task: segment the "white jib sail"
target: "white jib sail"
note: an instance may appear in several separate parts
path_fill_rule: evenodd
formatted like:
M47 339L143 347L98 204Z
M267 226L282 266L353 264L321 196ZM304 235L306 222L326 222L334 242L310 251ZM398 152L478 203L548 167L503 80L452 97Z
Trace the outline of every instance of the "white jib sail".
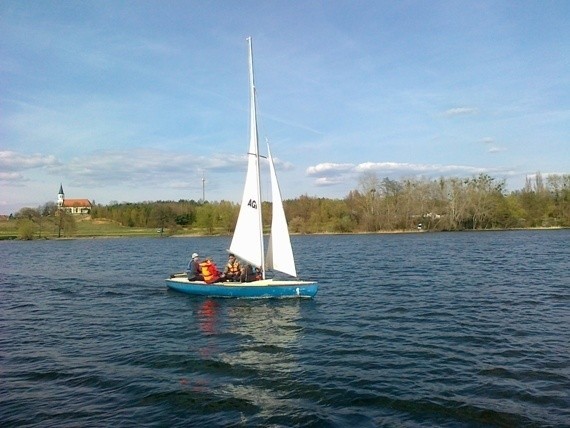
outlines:
M249 50L249 72L250 94L250 141L248 155L248 165L241 206L232 241L229 250L240 258L260 268L264 267L264 255L263 232L261 210L262 206L261 201L259 153L254 79L253 68L252 38L248 38Z
M297 276L292 248L280 190L269 146L267 144L268 152L268 159L270 167L270 171L272 194L272 219L271 232L266 260L266 267L295 277Z

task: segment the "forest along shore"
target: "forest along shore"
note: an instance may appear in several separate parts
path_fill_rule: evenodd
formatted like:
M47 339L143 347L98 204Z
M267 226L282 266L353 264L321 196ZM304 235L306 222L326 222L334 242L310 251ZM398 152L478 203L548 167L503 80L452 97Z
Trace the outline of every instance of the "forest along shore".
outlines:
M570 174L541 176L537 173L533 180L528 179L524 189L507 193L504 182L483 174L473 178L405 179L397 181L386 178L380 180L375 174L362 174L357 190L350 191L344 199L331 199L305 196L283 202L291 234L402 233L425 231L508 230L570 227ZM73 215L59 210L53 201L37 208L24 208L11 216L0 216L0 239L26 239L83 236L194 236L231 235L236 223L240 204L226 201L215 202L205 201L181 200L134 203L114 203L110 205L93 205L90 215ZM261 205L269 229L271 204L267 202Z

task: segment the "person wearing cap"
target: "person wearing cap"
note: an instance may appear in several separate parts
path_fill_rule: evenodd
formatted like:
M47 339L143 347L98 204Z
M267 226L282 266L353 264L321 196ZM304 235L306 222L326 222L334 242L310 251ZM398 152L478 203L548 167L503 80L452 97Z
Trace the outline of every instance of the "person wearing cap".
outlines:
M200 267L199 256L197 253L193 253L189 262L187 269L188 280L191 281L199 281L203 280L203 276L202 276Z
M230 253L229 256L228 262L225 268L224 273L224 277L226 281L240 281L241 270L241 266L235 255Z

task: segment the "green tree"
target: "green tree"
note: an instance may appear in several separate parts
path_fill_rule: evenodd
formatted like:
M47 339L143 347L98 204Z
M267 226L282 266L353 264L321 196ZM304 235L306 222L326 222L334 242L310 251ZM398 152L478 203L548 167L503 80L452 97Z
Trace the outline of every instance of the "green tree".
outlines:
M526 181L525 186L519 194L519 200L525 216L525 227L533 227L550 226L548 218L554 207L553 200L544 185L541 173L537 173L534 178L528 177Z
M34 238L37 231L39 231L41 237L41 225L42 221L41 210L32 208L26 207L17 212L15 217L18 219L17 228L18 226L18 235L19 239L30 240Z
M158 203L153 206L150 215L150 219L152 227L156 227L160 230L161 236L165 229L175 224L175 214L171 207L164 203Z
M59 210L56 214L56 219L57 237L67 237L74 236L77 230L77 227L75 219L73 215L68 213L64 210Z
M22 218L17 221L18 235L18 239L25 240L30 240L34 239L34 236L36 232L36 224L31 220L27 218Z
M215 218L215 225L226 233L232 233L234 229L237 222L237 218L239 213L239 206L227 201L222 201L218 204L216 204L214 212Z
M197 227L201 228L209 234L213 234L214 230L214 221L216 214L213 206L209 203L205 203L197 209L196 218L196 223Z

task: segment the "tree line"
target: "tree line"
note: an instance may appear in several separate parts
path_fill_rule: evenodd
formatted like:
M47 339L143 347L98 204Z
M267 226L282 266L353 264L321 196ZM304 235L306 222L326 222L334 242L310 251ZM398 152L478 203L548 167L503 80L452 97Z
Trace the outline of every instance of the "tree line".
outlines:
M28 240L50 236L65 237L70 237L75 235L77 228L77 224L73 215L58 209L57 205L53 202L48 202L42 206L35 208L23 208L14 215L10 215L10 220L15 220L17 223L18 239Z
M348 233L416 230L443 231L526 228L541 227L570 227L570 174L541 176L538 172L532 179L528 178L524 187L518 191L506 192L505 180L498 180L486 174L468 178L417 179L409 178L398 180L379 178L375 173L365 173L360 177L357 189L353 190L343 199L330 199L304 195L283 202L291 233ZM127 227L157 228L168 233L230 234L235 226L240 205L228 201L210 202L187 200L131 203L114 202L107 205L95 204L90 215L94 219L108 219ZM55 203L36 209L24 208L15 217L28 220L27 228L38 227L38 217L53 218L52 224L60 225L62 234L74 233L73 216L65 215L58 219ZM263 203L265 227L269 228L271 221L271 203Z

